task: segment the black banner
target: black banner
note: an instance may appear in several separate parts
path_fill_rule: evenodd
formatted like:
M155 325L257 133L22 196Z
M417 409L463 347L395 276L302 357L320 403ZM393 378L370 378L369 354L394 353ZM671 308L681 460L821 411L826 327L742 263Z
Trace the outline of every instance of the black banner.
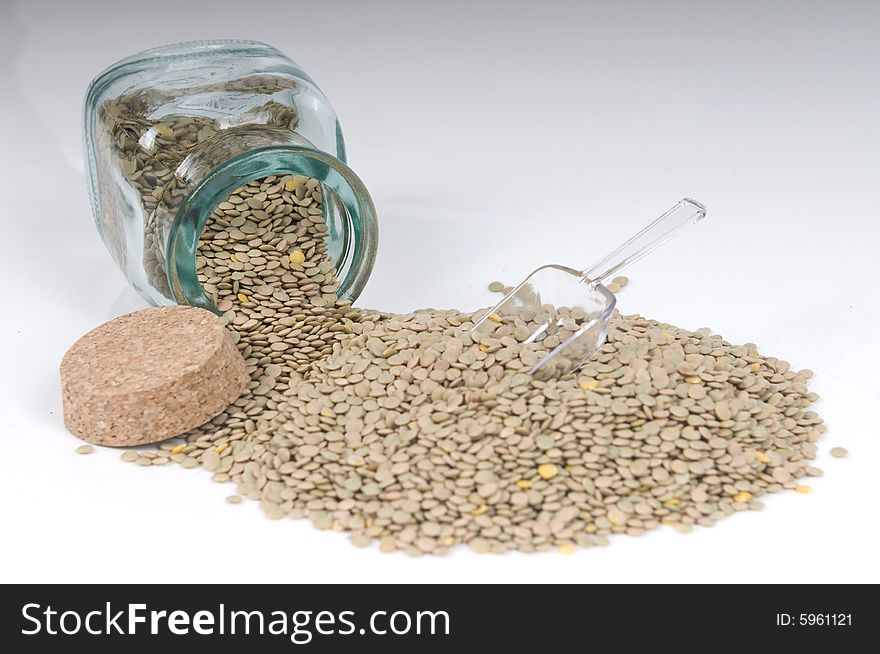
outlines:
M4 651L59 651L63 647L83 645L90 652L119 652L119 647L131 644L161 647L163 652L193 652L193 646L209 646L211 652L242 651L242 646L258 652L340 651L344 648L380 648L384 651L449 652L451 646L471 647L491 645L493 651L548 651L559 649L586 651L594 647L620 646L625 652L639 646L678 652L739 648L762 651L769 645L849 647L872 642L880 630L875 587L830 585L719 586L715 585L595 585L383 585L215 585L94 585L88 586L24 585L4 587L0 604L0 644L18 646Z

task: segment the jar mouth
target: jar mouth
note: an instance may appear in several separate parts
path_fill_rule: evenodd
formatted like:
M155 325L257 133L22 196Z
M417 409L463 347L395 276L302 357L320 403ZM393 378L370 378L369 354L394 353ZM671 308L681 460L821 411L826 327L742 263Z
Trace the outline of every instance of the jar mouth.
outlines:
M364 184L348 166L333 156L311 148L285 145L256 148L231 158L215 168L198 183L180 205L171 227L166 255L166 269L170 288L177 303L201 307L221 314L206 295L197 277L196 258L200 236L215 208L236 190L251 181L274 175L296 174L312 178L321 183L325 190L325 218L331 213L335 224L328 224L331 236L337 230L337 245L330 253L336 265L339 284L337 294L341 299L353 302L362 292L374 264L378 243L378 226L374 204Z

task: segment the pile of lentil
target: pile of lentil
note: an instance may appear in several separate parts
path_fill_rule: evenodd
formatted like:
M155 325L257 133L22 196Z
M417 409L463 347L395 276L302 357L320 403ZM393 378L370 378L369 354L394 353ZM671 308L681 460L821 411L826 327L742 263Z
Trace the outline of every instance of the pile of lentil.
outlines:
M472 335L466 330L480 314L432 310L400 315L354 309L337 297L335 271L325 249L321 186L305 177L267 177L244 186L218 207L201 238L197 268L202 286L222 312L252 376L248 389L229 409L183 439L149 450L127 451L122 458L145 465L174 462L211 471L216 482L236 482L238 495L258 501L269 518L309 518L318 528L350 532L353 543L362 546L377 540L382 551L441 554L460 542L479 552L562 550L606 544L611 533L637 535L666 524L684 532L740 511L760 509L762 495L788 489L810 492L802 479L822 473L811 465L824 424L809 407L818 397L807 389L810 370L794 371L785 361L761 355L754 344L734 345L705 329L690 331L637 316L615 315L601 353L568 379L539 381L525 373L547 350L540 344L520 345L512 336Z

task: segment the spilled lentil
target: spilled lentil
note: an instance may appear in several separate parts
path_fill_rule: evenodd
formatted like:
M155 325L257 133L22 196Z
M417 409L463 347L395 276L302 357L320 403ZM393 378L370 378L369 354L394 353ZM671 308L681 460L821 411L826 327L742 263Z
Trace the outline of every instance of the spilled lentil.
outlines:
M467 333L477 314L426 309L401 316L354 309L336 295L336 272L325 248L320 185L306 178L286 176L250 182L218 207L201 238L197 268L204 290L221 311L248 366L251 381L246 392L223 414L176 442L122 456L143 466L174 462L211 471L215 481L236 483L238 496L258 501L268 518L307 518L320 529L348 532L357 547L377 542L381 550L437 555L460 543L477 552L573 550L607 543L609 534L638 535L666 524L687 532L695 525L709 526L735 512L760 509L762 496L786 489L809 492L800 479L822 473L811 465L824 424L809 407L818 397L806 388L811 371L793 371L786 362L760 354L754 344L734 345L705 329L690 331L634 315L615 315L601 352L569 379L538 381L525 374L546 351L546 344L521 345L512 337ZM628 281L622 278L613 281L620 291Z

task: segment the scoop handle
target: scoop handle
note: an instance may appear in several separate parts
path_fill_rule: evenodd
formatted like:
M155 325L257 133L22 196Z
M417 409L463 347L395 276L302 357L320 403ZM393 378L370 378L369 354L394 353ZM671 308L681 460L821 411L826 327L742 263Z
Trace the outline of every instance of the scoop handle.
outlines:
M674 236L684 228L701 220L706 216L706 207L700 203L685 197L643 229L599 260L587 269L581 272L582 281L586 283L600 282L613 275L632 263L640 259Z

